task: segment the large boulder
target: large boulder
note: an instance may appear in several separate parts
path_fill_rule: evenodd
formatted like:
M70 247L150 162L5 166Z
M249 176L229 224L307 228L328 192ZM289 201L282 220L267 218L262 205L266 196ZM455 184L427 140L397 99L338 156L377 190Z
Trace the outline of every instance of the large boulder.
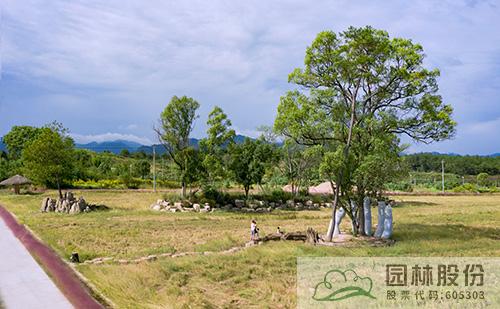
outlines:
M47 209L50 204L50 199L51 201L50 197L47 197L43 199L42 202L40 210L42 212L47 212Z
M201 209L199 204L195 203L194 205L193 203L193 210L196 212L200 212L200 208Z

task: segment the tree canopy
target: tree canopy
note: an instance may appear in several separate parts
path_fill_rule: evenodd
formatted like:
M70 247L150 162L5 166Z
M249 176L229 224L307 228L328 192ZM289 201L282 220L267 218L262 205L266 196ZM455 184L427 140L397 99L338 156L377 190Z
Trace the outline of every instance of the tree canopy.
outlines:
M63 135L54 128L44 127L39 135L26 145L22 152L22 159L24 166L25 174L33 180L50 187L56 185L62 198L61 186L63 182L72 178L73 174L74 146L73 140L68 135Z
M189 142L189 138L194 126L194 121L198 118L197 111L199 107L199 103L192 98L184 96L180 97L174 96L161 114L160 119L160 126L155 129L161 142L165 148L170 157L179 169L182 187L182 195L186 197L186 186L191 180L193 175L187 173L191 170L189 164L193 164L193 150Z

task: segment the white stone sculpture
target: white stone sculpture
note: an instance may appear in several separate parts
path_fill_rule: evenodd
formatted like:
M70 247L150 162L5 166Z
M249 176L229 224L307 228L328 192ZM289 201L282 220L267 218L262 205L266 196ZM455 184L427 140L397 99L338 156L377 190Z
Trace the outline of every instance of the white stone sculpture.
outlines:
M381 237L385 239L389 239L392 235L393 231L393 223L392 208L389 203L385 208L384 214L385 216L384 225L383 223L384 228L383 232L381 236Z
M374 234L375 237L380 238L382 235L384 229L385 213L385 209L386 205L385 201L379 201L378 204L378 221L376 230Z
M343 208L339 208L336 212L335 217L335 225L333 234L333 238L334 238L340 234L340 231L339 226L342 220L342 219L345 215L345 211Z
M363 205L364 217L365 224L364 225L365 233L367 236L371 236L372 234L372 226L371 207L371 201L369 197L365 197L363 201Z
M357 223L358 213L357 214L358 208L356 202L351 200L351 212L353 216L353 218L351 222L352 226L352 233L355 234L356 234L357 227Z

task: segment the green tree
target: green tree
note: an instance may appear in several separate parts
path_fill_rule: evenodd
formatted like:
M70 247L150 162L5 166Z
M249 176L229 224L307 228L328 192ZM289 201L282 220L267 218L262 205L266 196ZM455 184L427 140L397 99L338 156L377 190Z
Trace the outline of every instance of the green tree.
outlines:
M329 31L321 32L307 49L304 69L297 68L289 75L289 81L294 83L309 91L291 91L281 98L275 123L275 129L303 145L322 145L325 150L324 154L323 171L330 175L330 181L336 184L332 220L327 238L331 240L333 220L339 201L350 217L351 176L353 177L355 159L350 153L350 149L356 141L356 135L363 132L372 136L390 134L404 134L416 141L427 143L448 138L454 134L455 122L451 119L452 107L441 102L436 79L439 75L439 70L427 70L423 64L424 55L422 47L408 39L390 38L386 32L368 26L361 28L351 27L339 34Z
M49 187L56 186L59 192L59 196L62 198L61 184L70 179L73 175L74 143L72 139L66 135L62 135L54 129L45 127L37 137L26 145L22 152L22 159L26 175L36 182L43 184Z
M249 191L252 185L257 184L261 184L265 172L266 164L273 158L272 146L260 140L252 140L247 137L242 144L235 144L230 147L230 155L231 155L229 167L237 183L243 186L245 192L245 196L248 198Z
M129 150L125 148L126 149L122 149L120 152L120 156L127 157L131 156L130 155L130 151Z
M476 176L477 180L477 183L481 186L486 186L488 185L488 181L489 175L490 174L482 172L484 173L481 173Z
M186 187L192 178L189 173L189 163L192 162L191 157L194 153L188 139L194 127L194 122L198 117L196 112L199 107L199 103L193 99L185 96L181 97L174 96L161 114L160 119L160 127L155 128L160 141L165 148L167 152L180 171L182 191L182 196L186 198Z
M9 153L9 156L13 159L20 159L22 151L27 144L28 143L33 140L41 133L42 129L40 128L29 126L13 126L11 130L2 139L6 146Z
M291 190L293 194L297 195L301 189L305 189L309 187L312 179L316 179L320 162L321 162L321 148L317 147L310 147L308 148L295 142L289 138L284 141L283 146L279 149L280 153L280 161L279 168L282 174L287 179L287 183L291 186Z
M142 178L145 179L150 173L151 169L151 165L149 161L145 160L138 160L140 161L135 161L132 165L132 172L133 176L137 176Z
M207 132L207 138L200 140L200 149L204 152L205 156L203 160L203 165L206 172L208 182L211 186L214 185L215 181L220 180L227 175L227 148L234 142L235 132L231 127L231 122L220 107L216 106L209 115L207 123L208 127Z

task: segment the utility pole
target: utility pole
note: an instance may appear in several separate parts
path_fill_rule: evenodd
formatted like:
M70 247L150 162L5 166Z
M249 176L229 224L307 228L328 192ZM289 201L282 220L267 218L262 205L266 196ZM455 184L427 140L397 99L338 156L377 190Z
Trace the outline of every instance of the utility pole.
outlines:
M156 173L155 156L156 156L155 149L155 145L153 144L153 175L153 189L156 194Z
M441 161L442 169L442 192L443 194L445 190L444 181L444 160Z

